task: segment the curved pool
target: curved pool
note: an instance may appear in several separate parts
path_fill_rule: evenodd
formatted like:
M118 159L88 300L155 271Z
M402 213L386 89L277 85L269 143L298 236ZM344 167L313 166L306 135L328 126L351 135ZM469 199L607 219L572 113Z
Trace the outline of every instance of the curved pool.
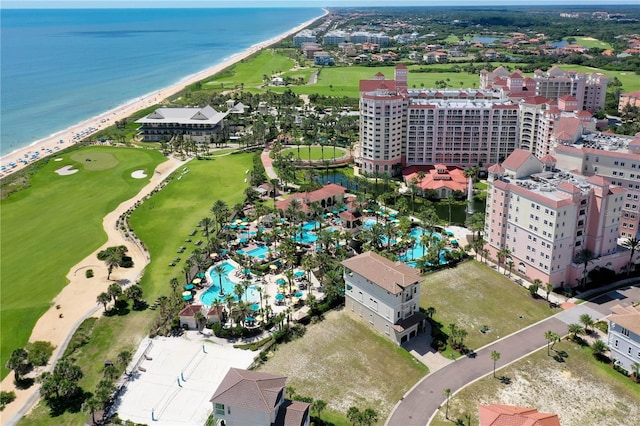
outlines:
M213 284L202 294L200 298L202 303L207 306L211 306L217 300L225 304L225 299L227 295L233 295L236 302L238 299L234 292L236 282L231 281L229 277L230 274L234 274L238 269L228 262L221 263L224 269L224 273L222 275L222 283L223 295L220 294L220 278L217 273L213 270L213 267L209 268L207 274ZM259 301L259 294L256 289L255 285L251 285L241 299L253 303Z

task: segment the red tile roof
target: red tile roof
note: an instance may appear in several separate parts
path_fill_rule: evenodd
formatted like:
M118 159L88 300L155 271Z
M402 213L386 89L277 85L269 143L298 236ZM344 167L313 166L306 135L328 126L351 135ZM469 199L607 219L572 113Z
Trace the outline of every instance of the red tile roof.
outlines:
M182 317L194 317L197 312L201 312L203 305L193 304L192 305L188 305L179 312L179 316Z
M265 373L234 368L231 368L227 373L211 398L211 402L223 404L234 407L269 413L275 410L284 390L287 377Z
M448 167L444 165L436 165L432 167L423 168L419 167L410 167L403 170L403 179L409 185L415 178L417 181L416 185L423 190L438 190L444 187L454 191L465 191L467 188L467 179L464 175L464 170L454 167ZM425 175L421 181L418 177L421 168ZM446 173L437 173L442 169L446 170Z
M488 172L493 173L501 174L505 172L505 169L498 163L496 163L488 168Z
M505 169L516 170L523 165L525 161L529 159L533 155L531 152L521 149L516 149L503 161L502 165Z
M334 196L336 196L336 201L343 201L342 197L346 190L344 187L336 184L330 183L315 191L294 194L290 198L283 200L276 201L276 208L285 211L294 198L300 202L303 212L307 212L310 204L314 202L324 200Z
M587 178L587 182L594 185L601 186L606 186L611 184L611 181L599 175L594 175Z
M554 129L554 135L559 138L572 139L581 133L581 121L576 117L561 117L558 121Z
M541 161L544 163L557 163L557 161L555 157L549 154L547 154L541 158Z
M395 80L386 80L380 79L382 80L360 80L359 87L360 92L370 92L375 91L381 89L385 89L391 92L396 92L396 84Z
M529 408L496 404L478 406L480 421L480 426L560 426L559 418L556 414L546 413L542 413L533 408Z

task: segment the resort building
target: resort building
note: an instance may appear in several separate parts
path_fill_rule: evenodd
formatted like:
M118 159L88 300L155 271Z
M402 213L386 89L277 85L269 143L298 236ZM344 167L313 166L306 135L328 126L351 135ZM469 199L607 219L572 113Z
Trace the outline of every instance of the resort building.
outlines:
M347 192L345 188L336 184L330 183L315 191L294 194L290 197L286 199L277 201L275 204L275 208L285 213L293 200L297 200L300 204L301 210L307 216L311 216L313 213L312 204L317 203L323 211L333 210L334 206L338 203L344 203L344 194Z
M559 417L555 414L538 412L536 409L498 404L491 404L489 405L478 405L479 417L479 422L480 426L560 426Z
M448 167L439 163L439 165L422 167L416 166L411 166L403 169L403 179L406 185L410 188L413 186L422 194L428 191L435 191L438 197L442 199L446 198L452 195L454 191L463 192L467 190L468 180L465 176L462 169L455 167Z
M509 100L497 98L496 94L489 91L467 90L410 90L407 86L407 68L400 64L395 70L395 80L386 80L383 74L378 73L373 80L360 80L360 142L357 150L356 163L364 174L386 173L397 176L403 167L414 165L430 165L441 164L461 167L495 163L503 159L518 146L519 109L517 104Z
M609 325L608 329L607 344L610 350L611 358L612 362L623 368L628 372L633 371L632 365L635 363L640 363L640 306L625 306L617 305L612 308L614 313L608 317Z
M589 270L606 268L619 273L628 263L628 252L616 246L621 213L625 198L625 190L613 185L610 180L596 175L588 177L556 168L556 160L551 154L539 159L528 151L517 149L503 162L492 166L488 169L488 186L485 223L485 238L491 258L498 259L503 249L507 249L511 255L502 263L513 262L514 270L532 281L536 278L555 287L574 288L587 279ZM579 259L579 253L587 248L595 257L585 265Z
M177 137L199 143L213 143L225 137L225 120L227 113L219 112L210 106L200 108L160 108L135 122L142 124L138 130L138 135L143 142L168 142Z
M390 37L384 33L372 33L364 31L358 31L352 32L349 36L349 42L356 44L360 44L369 43L376 44L381 47L387 47L390 42Z
M340 30L334 30L327 32L323 38L323 45L338 46L338 45L347 41L349 35L347 32Z
M627 107L633 107L640 108L640 90L635 92L629 92L620 94L618 108L618 112L622 113Z
M619 232L619 236L623 238L632 238L637 236L640 229L640 135L633 137L609 134L594 133L585 135L579 143L573 144L560 144L555 146L553 154L557 161L557 167L587 176L598 175L610 180L612 184L624 189L624 201L620 212L621 222Z
M419 311L420 289L421 276L416 270L401 262L394 262L373 252L369 251L343 261L345 286L345 307L368 322L372 327L395 343L400 344L414 337L424 329L426 316Z
M573 71L564 71L556 65L547 71L535 70L533 77L525 77L519 69L511 73L501 66L490 72L484 69L480 73L480 87L484 89L491 89L499 92L506 97L527 95L528 96L541 96L553 100L569 95L573 96L577 102L578 110L584 110L594 113L604 108L608 77L602 74L594 73L589 74Z
M315 43L317 40L315 32L309 29L305 29L293 36L293 43L295 47L300 47L304 45L302 44L309 43Z
M310 404L297 401L290 401L286 399L286 377L277 375L234 368L231 368L227 373L209 401L213 404L213 413L217 426L310 426Z

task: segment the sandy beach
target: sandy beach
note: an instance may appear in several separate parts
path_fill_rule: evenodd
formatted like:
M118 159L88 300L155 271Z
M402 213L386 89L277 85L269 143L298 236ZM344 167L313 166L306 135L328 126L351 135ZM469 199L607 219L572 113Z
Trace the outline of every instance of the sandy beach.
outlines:
M26 147L15 151L0 158L0 178L5 177L47 156L54 155L59 151L70 146L111 125L118 121L126 118L137 111L158 103L182 90L186 86L209 77L275 43L298 32L311 24L321 17L316 17L284 33L265 41L252 46L246 50L234 55L222 63L213 66L185 78L174 84L143 96L56 133L49 137L41 139ZM325 10L324 17L329 13Z
M31 334L30 341L44 340L49 341L57 348L52 363L60 356L70 337L84 319L93 315L101 315L103 308L96 304L96 298L99 293L105 290L114 279L126 285L136 282L140 277L149 261L148 254L139 247L123 237L116 227L116 218L151 191L169 174L184 163L174 158L158 166L149 183L133 198L124 202L104 218L103 225L108 235L108 241L100 248L72 267L67 275L69 283L52 301L52 306L37 322ZM1 158L0 164L8 169L1 174L4 177L40 159L51 155L79 141L74 135L84 132L84 137L130 115L135 112L156 103L178 92L187 85L206 78L295 33L308 26L319 18L314 18L281 35L255 45L224 62L192 75L170 86L144 96L127 104L106 112L69 128L53 136L41 140L32 145ZM38 384L26 390L16 390L13 384L13 374L9 374L1 383L1 390L6 391L14 390L17 396L16 400L7 406L0 415L0 424L5 425L13 425L34 406L38 399ZM114 245L126 245L134 261L134 267L130 269L119 269L114 271L112 280L106 280L107 272L105 266L96 260L96 253L103 248ZM84 271L88 268L94 269L96 276L92 280L92 286L88 286ZM15 163L16 167L9 167L10 163Z

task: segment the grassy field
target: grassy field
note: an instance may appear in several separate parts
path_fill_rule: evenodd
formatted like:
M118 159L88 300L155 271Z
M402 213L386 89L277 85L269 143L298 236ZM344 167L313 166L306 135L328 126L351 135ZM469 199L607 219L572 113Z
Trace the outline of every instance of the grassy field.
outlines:
M175 179L136 210L131 219L131 224L138 236L146 243L151 255L152 262L147 268L141 282L146 300L151 301L170 290L168 282L174 276L184 280L182 270L185 260L196 246L192 243L185 243L185 238L205 239L201 236L189 237L199 220L206 216L214 202L220 198L230 206L243 200L245 171L251 166L251 154L230 155L207 161L192 161L185 166L189 171L179 180ZM102 374L104 359L114 359L122 349L135 349L147 333L151 323L157 312L148 310L140 312L131 311L125 316L101 317L95 325L90 341L74 355L85 375L79 384L87 391L93 391ZM19 425L49 425L53 421L46 406L39 404L33 412L22 421ZM80 425L87 417L81 413L67 413L55 418L55 425ZM188 250L181 254L182 262L174 268L167 266L176 255L177 248L182 245L188 246ZM176 172L181 175L183 168Z
M576 425L607 426L611 425L628 426L636 425L640 414L640 387L618 373L614 372L611 367L595 360L588 348L583 348L571 342L563 341L553 346L556 351L564 351L568 355L561 364L548 355L544 348L527 357L498 371L495 375L508 377L512 382L507 385L490 375L470 385L451 397L449 408L450 419L462 419L467 414L471 415L471 425L478 425L477 404L501 404L533 407L542 412L557 413L562 425ZM450 426L453 422L445 418L443 408L429 425L434 426Z
M216 88L223 84L225 88L233 88L237 85L244 84L245 88L249 87L260 86L263 84L263 75L270 77L275 73L290 71L294 67L295 63L292 59L273 49L266 49L246 60L242 61L226 70L213 78L207 80L203 87L209 87Z
M185 261L196 247L194 242L198 240L207 241L202 235L189 236L190 232L195 229L199 221L206 216L210 216L209 211L217 199L225 201L230 208L244 200L244 189L249 185L243 181L247 176L244 172L251 167L251 158L253 154L248 153L220 157L213 160L193 161L186 165L189 172L183 175L180 180L175 179L160 192L150 199L133 213L130 222L136 233L145 243L150 252L153 263L146 271L141 283L147 297L154 298L167 292L169 280L174 276L184 280L182 270ZM167 266L175 256L180 256L182 260L174 267ZM175 252L182 245L187 246L187 250L180 255ZM184 241L188 238L193 239L192 244ZM176 174L183 173L181 168Z
M575 44L589 48L611 49L612 47L608 42L604 42L597 39L591 37L575 36L573 37L576 41Z
M376 410L379 416L379 424L383 424L395 403L422 377L428 372L426 367L405 351L374 331L363 321L352 313L344 310L329 312L323 321L309 327L304 337L279 347L258 370L262 371L282 374L288 377L287 385L292 386L297 394L323 400L328 403L328 411L344 415L350 406L355 406L362 410L370 407ZM345 416L342 421L336 424L349 424Z
M511 281L501 274L479 262L469 261L450 269L446 269L426 276L422 284L420 306L424 308L432 306L436 309L435 318L445 326L445 333L450 322L469 331L464 343L471 349L476 349L527 326L555 313L544 300L534 300L525 289ZM486 325L490 330L486 333L481 333L479 329Z
M51 300L67 283L65 276L71 267L106 241L106 235L102 227L102 218L120 203L136 194L148 181L144 179L132 179L131 172L142 168L149 176L155 167L164 160L160 153L148 150L108 147L89 147L60 156L64 160L57 162L52 159L33 176L30 188L12 195L1 203L1 235L2 267L0 272L1 318L2 345L0 356L3 378L9 373L4 366L12 350L25 345L37 320L50 306ZM66 165L71 165L80 171L70 176L60 176L54 171Z
M353 66L349 67L324 67L319 74L317 84L301 86L290 86L291 90L298 94L310 95L315 93L327 96L344 96L354 98L359 98L359 90L358 81L364 79L373 79L376 73L380 72L384 74L386 79L394 79L394 66L378 66L374 67L360 66ZM477 87L479 83L478 76L462 72L458 73L448 72L412 73L411 70L421 67L427 67L431 69L450 69L453 64L435 64L426 66L409 66L408 83L409 87L422 88L434 88L436 80L445 80L451 88L470 87ZM286 88L273 88L272 91L284 91Z
M342 148L335 148L335 157L334 154L334 149L332 146L328 146L323 149L317 146L300 146L299 153L298 152L298 148L289 148L282 151L282 155L286 155L293 152L294 158L305 161L312 160L322 160L324 159L331 160L345 156L346 151Z

